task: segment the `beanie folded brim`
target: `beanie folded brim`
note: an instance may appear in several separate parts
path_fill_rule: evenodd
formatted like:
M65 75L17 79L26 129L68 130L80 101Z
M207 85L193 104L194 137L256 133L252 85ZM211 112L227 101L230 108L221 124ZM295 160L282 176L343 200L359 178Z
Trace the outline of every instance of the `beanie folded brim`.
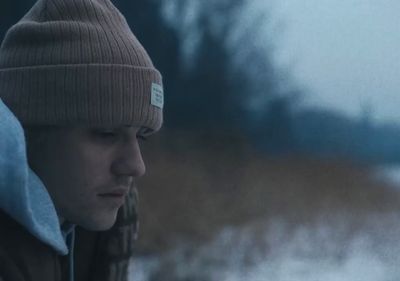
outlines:
M0 69L0 95L7 105L24 125L74 125L78 124L90 126L116 126L125 125L146 127L154 131L158 131L162 124L162 108L156 106L151 103L152 89L153 83L162 86L162 79L160 73L154 68L141 67L119 64L72 64L68 65L49 65Z

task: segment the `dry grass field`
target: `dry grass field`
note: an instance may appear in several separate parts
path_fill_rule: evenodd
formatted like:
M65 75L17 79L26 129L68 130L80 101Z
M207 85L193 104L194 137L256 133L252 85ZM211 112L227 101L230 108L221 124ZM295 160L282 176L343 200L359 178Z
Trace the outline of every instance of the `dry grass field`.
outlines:
M400 195L395 189L370 177L372 168L340 159L330 160L315 159L297 155L275 158L264 155L252 150L245 138L234 134L202 132L170 132L150 138L142 147L147 167L147 175L139 182L141 231L138 246L138 253L152 253L170 249L177 243L187 240L202 242L209 240L225 226L238 226L260 221L268 222L278 218L287 222L289 226L310 225L323 221L335 220L339 217L345 219L348 235L362 227L369 216L398 211L400 206Z

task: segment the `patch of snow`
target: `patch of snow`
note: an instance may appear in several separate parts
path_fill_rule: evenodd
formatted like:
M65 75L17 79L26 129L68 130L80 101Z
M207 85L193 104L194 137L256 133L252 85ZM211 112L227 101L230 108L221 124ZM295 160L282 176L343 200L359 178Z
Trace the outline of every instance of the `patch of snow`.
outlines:
M185 280L200 281L326 281L394 281L400 279L400 269L397 265L400 261L400 243L397 238L400 231L399 224L396 220L397 215L389 215L384 218L371 218L371 223L353 235L344 235L343 228L337 225L322 223L316 226L302 226L290 231L284 222L276 221L267 225L264 232L260 232L260 227L251 225L240 228L227 227L212 241L200 247L185 245L159 257L136 258L132 264L130 277L132 281L154 281L158 280L167 281L181 281Z

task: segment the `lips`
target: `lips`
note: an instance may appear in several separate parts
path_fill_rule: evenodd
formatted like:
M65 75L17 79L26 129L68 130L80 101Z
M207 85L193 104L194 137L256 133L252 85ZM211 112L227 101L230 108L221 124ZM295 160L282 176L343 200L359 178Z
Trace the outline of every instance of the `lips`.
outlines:
M98 196L105 197L125 197L128 193L129 190L124 188L119 188L107 192L99 193Z
M100 199L102 203L107 205L108 206L112 206L116 208L120 207L125 203L126 197L128 193L128 189L124 189L120 188L122 189L116 189L100 193L98 195L99 201Z
M100 196L104 196L119 197L123 197L126 195L123 193L119 193L116 192L112 193L103 193L98 195Z

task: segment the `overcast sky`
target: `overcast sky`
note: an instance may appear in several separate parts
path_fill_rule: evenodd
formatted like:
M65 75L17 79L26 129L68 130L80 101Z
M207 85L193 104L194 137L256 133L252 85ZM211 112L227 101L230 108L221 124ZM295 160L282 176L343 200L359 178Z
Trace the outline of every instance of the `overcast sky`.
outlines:
M386 121L395 121L400 123L400 0L275 0L274 14L285 23L284 32L279 41L279 59L292 67L295 77L311 90L305 97L308 104L332 108L352 116L359 116L363 105L372 107L375 120L379 122Z

